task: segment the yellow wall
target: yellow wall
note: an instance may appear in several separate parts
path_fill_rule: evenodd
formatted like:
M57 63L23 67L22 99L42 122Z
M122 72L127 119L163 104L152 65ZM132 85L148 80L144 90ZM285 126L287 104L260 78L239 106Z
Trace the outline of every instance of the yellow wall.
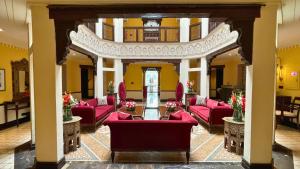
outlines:
M143 26L143 22L141 18L127 18L129 19L125 20L123 26L126 27L142 27Z
M191 25L194 24L201 22L201 19L199 18L191 18L190 23Z
M107 19L103 19L103 22L107 24L113 25L113 18L105 18Z
M241 64L242 64L240 56L233 56L229 58L224 58L218 57L220 58L216 57L212 62L212 65L225 65L224 71L223 84L224 85L230 85L234 86L238 85L237 79L238 75L238 65Z
M299 84L300 77L299 72L300 74L300 45L299 45L292 47L288 48L280 49L277 50L278 62L279 60L281 67L282 65L282 74L283 80L279 82L279 77L277 74L277 94L280 95L286 95L294 97L295 96L300 96L300 82ZM295 77L291 76L291 72L298 72L298 76ZM282 84L283 88L284 89L279 89L278 86ZM277 73L279 71L278 67L277 69Z
M67 72L66 76L67 80L66 79L67 84L66 86L68 91L75 92L80 92L81 90L81 72L80 65L92 65L92 61L88 58L83 58L81 59L67 59L67 67L66 65ZM92 89L93 87L93 80L90 80L89 83L89 89ZM92 78L92 74L89 74L89 78Z
M12 74L11 61L19 61L24 58L28 59L28 50L26 49L18 48L8 45L0 43L0 69L5 69L5 80L6 90L4 91L0 91L0 103L5 102L3 101L8 101L12 100L13 95L12 86Z
M161 30L161 39L164 40L165 40L165 34L168 34L167 35L167 41L175 41L178 39L179 31L176 29L168 29L166 33L165 32L165 30ZM141 18L128 18L128 19L124 21L124 27L143 27L143 22ZM161 23L161 27L179 27L179 20L175 18L163 18ZM137 37L136 36L137 34L136 29L126 29L125 35L126 41L136 41ZM142 29L139 29L138 32L138 41L143 41L143 33Z
M114 72L110 71L106 71L104 72L103 73L103 91L104 95L106 94L108 89L108 85L110 81L114 82ZM115 86L115 88L117 87L119 86Z
M160 76L160 89L161 91L168 90L175 90L176 88L177 82L179 81L179 77L175 69L173 64L169 64L165 63L161 64L144 64L140 63L142 64L130 64L127 68L126 73L124 79L125 77L126 90L142 90L143 82L143 77L142 66L157 67L161 67Z

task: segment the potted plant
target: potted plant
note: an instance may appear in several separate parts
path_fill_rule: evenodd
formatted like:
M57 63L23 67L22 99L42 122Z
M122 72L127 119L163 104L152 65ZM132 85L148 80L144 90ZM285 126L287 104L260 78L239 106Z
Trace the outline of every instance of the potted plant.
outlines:
M129 111L133 112L134 110L135 112L136 103L133 101L128 101L127 103L126 101L125 107L126 105L126 110Z
M194 81L187 81L188 93L192 93L193 91Z
M175 102L169 101L167 103L166 101L165 107L167 108L167 112L171 112L170 113L175 111L175 110L177 106Z
M114 94L114 85L113 81L110 81L108 85L108 88L109 94Z
M72 120L72 115L71 108L77 104L78 102L71 94L70 92L65 92L63 96L63 108L64 112L63 117L63 121L68 121Z
M242 92L232 92L231 98L229 99L228 103L230 104L234 111L233 114L233 120L238 122L242 122L243 120L245 109L245 97Z

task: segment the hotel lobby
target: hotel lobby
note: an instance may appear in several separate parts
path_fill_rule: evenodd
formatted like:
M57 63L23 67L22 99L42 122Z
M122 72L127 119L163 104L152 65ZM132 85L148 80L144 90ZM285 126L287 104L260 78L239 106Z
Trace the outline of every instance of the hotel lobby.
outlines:
M0 168L72 169L91 168L184 168L272 169L287 169L300 168L299 133L300 91L299 72L300 36L299 31L300 5L297 1L279 0L256 0L252 1L226 0L194 0L186 2L163 0L159 2L143 1L124 1L112 2L104 0L51 0L2 0L0 6Z

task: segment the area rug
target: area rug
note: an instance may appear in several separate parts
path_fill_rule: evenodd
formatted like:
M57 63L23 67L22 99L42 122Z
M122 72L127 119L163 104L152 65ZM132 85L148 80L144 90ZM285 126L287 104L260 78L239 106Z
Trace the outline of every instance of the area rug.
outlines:
M200 125L194 126L191 135L191 153L190 162L241 162L241 156L226 151L223 147L223 134L211 134L204 128ZM108 126L102 126L94 133L81 133L81 147L76 151L66 154L66 160L71 161L110 161L110 130ZM140 162L147 163L156 162L154 163L165 162L185 162L186 160L185 152L124 152L120 153L116 152L115 157L115 162L126 163L138 163Z

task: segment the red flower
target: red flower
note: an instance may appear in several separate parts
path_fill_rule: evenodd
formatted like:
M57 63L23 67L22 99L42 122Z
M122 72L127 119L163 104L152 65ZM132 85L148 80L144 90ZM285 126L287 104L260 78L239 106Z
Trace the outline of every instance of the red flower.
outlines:
M237 96L233 95L231 96L232 104L236 104L236 100L237 102L236 98L236 97Z

